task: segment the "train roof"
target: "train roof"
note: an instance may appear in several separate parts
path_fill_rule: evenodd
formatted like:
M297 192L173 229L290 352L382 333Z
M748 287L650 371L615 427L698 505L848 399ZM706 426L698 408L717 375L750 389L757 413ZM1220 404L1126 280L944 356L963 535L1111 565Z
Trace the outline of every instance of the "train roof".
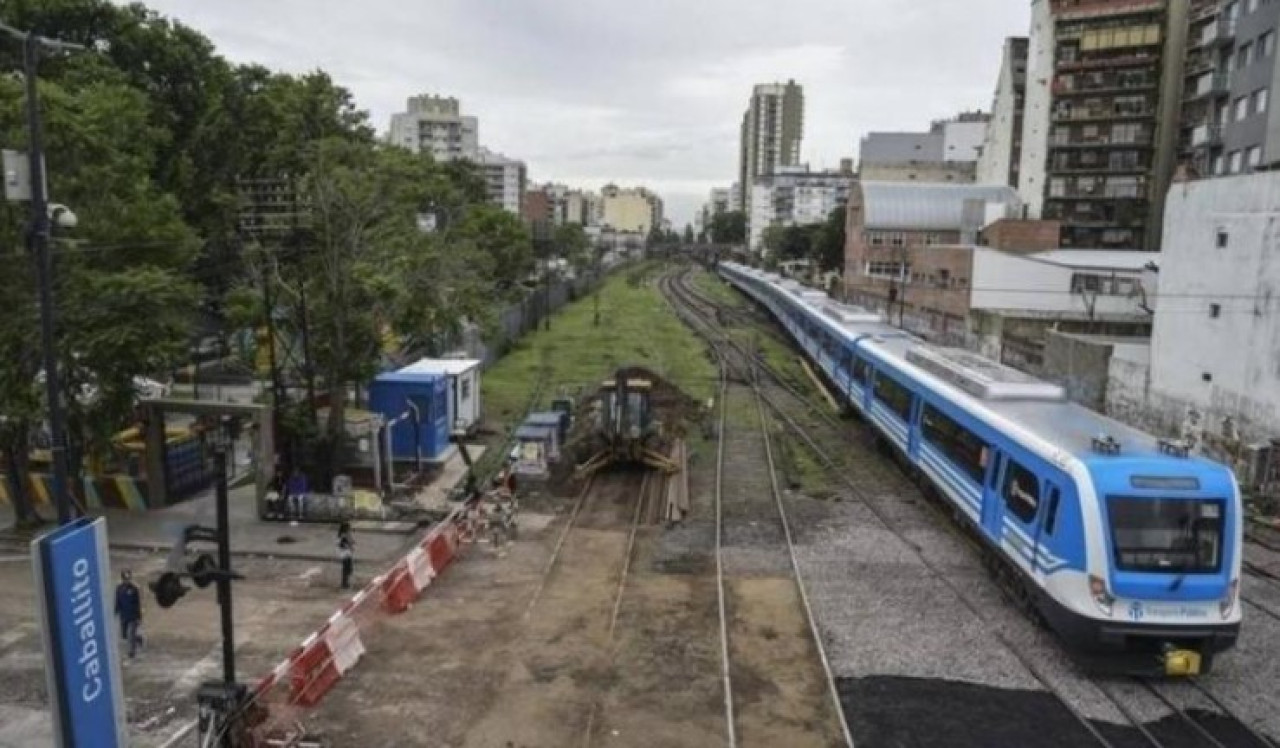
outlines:
M898 368L917 375L923 372L955 392L954 397L982 416L982 411L1016 425L1049 446L1090 464L1117 456L1125 457L1161 455L1165 441L1070 401L1062 388L971 351L934 345L887 323L881 315L831 300L826 294L773 274L733 264L733 270L773 284L784 290L812 314L838 329L851 342L859 341Z

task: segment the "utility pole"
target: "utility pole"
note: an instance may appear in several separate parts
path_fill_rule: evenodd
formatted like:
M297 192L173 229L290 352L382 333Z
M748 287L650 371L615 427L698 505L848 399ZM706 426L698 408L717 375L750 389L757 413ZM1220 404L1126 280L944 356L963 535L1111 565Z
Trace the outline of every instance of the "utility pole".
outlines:
M41 119L39 106L37 72L41 47L46 46L58 49L83 50L83 46L45 38L31 32L24 32L1 23L0 30L23 43L23 59L28 137L28 161L31 189L28 241L29 249L36 259L38 277L42 348L51 442L50 447L53 471L53 490L59 525L72 520L71 500L68 491L68 468L66 458L66 428L60 380L58 374L55 330L53 284L53 260L50 246L51 218L49 211Z

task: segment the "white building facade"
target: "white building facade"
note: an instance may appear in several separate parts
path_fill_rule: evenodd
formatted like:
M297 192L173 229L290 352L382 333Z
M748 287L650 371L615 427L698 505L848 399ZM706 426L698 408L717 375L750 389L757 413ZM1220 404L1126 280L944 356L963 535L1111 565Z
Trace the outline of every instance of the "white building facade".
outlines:
M1174 185L1168 194L1164 228L1164 250L1159 275L1159 308L1155 320L1149 371L1143 381L1112 382L1108 405L1160 425L1184 422L1193 408L1201 429L1215 433L1238 432L1245 441L1280 437L1280 258L1275 231L1280 222L1280 172L1261 173Z
M393 114L390 127L389 142L419 153L424 152L430 153L437 161L445 162L464 159L477 160L479 150L478 121L476 117L462 116L459 101L455 98L427 95L408 98L406 112Z
M1019 177L1017 188L1029 218L1038 219L1042 215L1046 191L1048 152L1052 105L1051 84L1055 75L1055 56L1054 19L1051 13L1050 0L1032 0L1032 25L1029 38L1026 72L1025 96Z
M856 178L852 174L840 172L810 172L806 168L788 169L774 175L757 179L751 194L751 203L748 215L748 245L755 252L763 251L764 231L771 226L799 226L820 223L826 220L832 211L845 205Z
M490 202L517 216L521 215L521 207L526 184L527 175L525 163L485 149L481 149L477 161L485 182L487 195Z
M1027 38L1011 37L1006 39L1002 62L993 102L991 118L986 126L981 153L978 160L976 181L980 184L1002 184L1017 188L1021 156L1021 144L1026 82L1028 43Z

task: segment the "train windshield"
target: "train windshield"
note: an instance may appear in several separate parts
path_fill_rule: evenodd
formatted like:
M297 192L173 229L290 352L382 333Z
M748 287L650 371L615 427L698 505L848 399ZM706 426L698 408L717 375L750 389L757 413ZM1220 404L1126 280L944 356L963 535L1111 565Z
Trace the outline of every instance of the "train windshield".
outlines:
M1225 502L1220 500L1162 499L1109 497L1108 506L1113 531L1116 567L1124 571L1179 573L1216 573L1221 566Z

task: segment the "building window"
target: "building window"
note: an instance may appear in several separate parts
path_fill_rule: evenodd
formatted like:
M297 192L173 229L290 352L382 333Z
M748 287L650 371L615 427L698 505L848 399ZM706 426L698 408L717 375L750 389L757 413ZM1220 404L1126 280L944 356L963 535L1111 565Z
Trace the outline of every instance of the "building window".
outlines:
M1051 179L1050 178L1049 191L1049 196L1053 198L1060 198L1065 196L1066 192L1066 179L1056 177Z
M1211 173L1214 175L1222 175L1224 172L1225 162L1222 156L1220 154L1213 157L1211 167Z
M1228 247L1229 241L1229 233L1224 229L1218 229L1216 236L1216 247L1219 249L1224 249Z
M910 270L910 266L899 262L872 261L867 263L865 274L870 277L881 278L895 280L901 280L905 279Z
M1112 177L1107 180L1105 194L1107 197L1118 198L1138 198L1142 181L1137 177Z
M1268 31L1259 38L1257 54L1261 57L1269 57L1274 53L1276 36L1275 31Z
M1242 155L1241 151L1234 151L1229 154L1228 159L1229 163L1228 168L1228 173L1233 174L1237 174L1241 172L1242 159Z
M884 243L884 237L880 232L876 232L867 232L868 241L871 246L882 246Z
M1248 97L1240 97L1235 100L1233 107L1233 115L1234 121L1238 122L1246 118L1248 113Z
M1236 68L1241 71L1248 65L1251 59L1253 45L1250 43L1246 43L1239 48L1236 58Z
M1221 313L1221 305L1217 303L1211 303L1210 306L1210 317L1214 319L1219 318Z
M1248 149L1247 154L1247 164L1250 170L1256 169L1261 163L1261 146L1253 146Z
M1251 109L1254 114L1261 114L1267 111L1269 95L1269 90L1265 88L1255 91L1251 96Z
M1012 460L1008 460L1001 494L1011 512L1024 523L1030 523L1035 519L1039 503L1040 494L1039 481L1034 473Z
M1258 4L1258 0L1246 0L1245 4L1244 13L1247 14L1254 12L1257 8Z
M890 235L890 245L896 247L902 247L906 245L905 235L901 232L895 232Z
M1202 381L1210 384L1213 380L1213 375L1207 371L1202 374Z

